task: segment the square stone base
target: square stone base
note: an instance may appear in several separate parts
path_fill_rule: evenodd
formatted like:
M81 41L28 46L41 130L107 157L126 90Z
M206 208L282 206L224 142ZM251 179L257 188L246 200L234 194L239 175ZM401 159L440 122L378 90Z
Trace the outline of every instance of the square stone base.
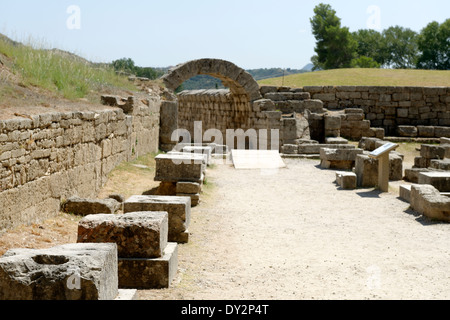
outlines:
M118 258L119 289L158 289L169 288L177 272L178 266L178 244L170 242L167 246L163 257L154 259L144 259L122 258Z

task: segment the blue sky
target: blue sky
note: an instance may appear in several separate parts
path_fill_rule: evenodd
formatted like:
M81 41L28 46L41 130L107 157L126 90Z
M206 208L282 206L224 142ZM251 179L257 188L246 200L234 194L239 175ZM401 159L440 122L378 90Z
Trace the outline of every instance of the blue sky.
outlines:
M48 47L56 47L76 53L92 61L109 62L124 57L131 57L138 66L165 67L200 58L216 58L228 60L246 69L279 67L300 69L307 64L314 53L315 40L311 33L310 19L317 4L324 3L330 4L342 20L342 24L354 31L371 27L384 29L396 25L410 28L418 32L432 21L443 22L450 17L450 1L446 0L389 0L338 0L309 1L303 0L168 0L130 0L126 1L106 0L16 0L3 2L0 8L0 32L20 41L30 41ZM73 4L79 11L66 11Z

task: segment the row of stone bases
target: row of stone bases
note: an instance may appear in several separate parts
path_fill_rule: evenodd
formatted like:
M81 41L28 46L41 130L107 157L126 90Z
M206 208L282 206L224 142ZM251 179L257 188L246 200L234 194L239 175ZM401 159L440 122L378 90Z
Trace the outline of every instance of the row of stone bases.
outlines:
M390 151L389 156L389 181L405 181L411 183L400 186L399 197L411 204L411 209L431 219L450 222L450 138L440 138L440 144L422 144L420 150L420 156L415 158L415 165L410 169L403 170L403 164L404 156L396 151ZM378 187L379 179L379 160L370 156L371 152L390 142L382 139L363 137L357 146L348 142L345 138L327 138L327 144L309 141L304 144L283 146L283 157L320 158L320 168L336 170L336 183L342 190L353 190L357 188L367 188Z
M106 199L89 199L71 198L63 204L62 211L83 215L78 226L78 239L76 244L69 244L41 250L25 249L12 249L0 258L0 300L115 300L136 299L136 289L158 289L170 287L178 269L178 244L189 242L189 230L191 207L199 204L202 185L205 180L207 166L217 150L221 156L228 151L225 146L208 145L210 146L185 146L177 150L156 157L156 170L155 181L161 182L157 195L135 195L124 201L122 196L115 194Z

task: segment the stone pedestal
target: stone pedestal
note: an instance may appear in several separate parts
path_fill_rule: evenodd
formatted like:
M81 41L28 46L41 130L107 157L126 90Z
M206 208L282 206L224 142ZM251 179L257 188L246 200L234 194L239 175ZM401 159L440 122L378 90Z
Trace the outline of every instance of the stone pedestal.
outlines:
M168 242L187 243L189 238L189 234L188 230L190 222L191 208L191 197L167 196L152 196L136 195L131 197L124 202L124 213L132 212L151 211L164 211L168 213Z
M117 245L112 243L71 244L59 246L48 249L16 249L10 250L0 258L0 300L115 300L119 295L118 282Z

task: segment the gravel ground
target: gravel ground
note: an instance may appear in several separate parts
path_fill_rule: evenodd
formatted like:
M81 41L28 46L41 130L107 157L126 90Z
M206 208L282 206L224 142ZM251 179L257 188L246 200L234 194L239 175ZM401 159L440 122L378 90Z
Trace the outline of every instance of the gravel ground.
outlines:
M190 242L179 247L179 271L170 289L138 291L141 300L233 300L237 299L282 300L326 299L419 300L450 299L450 285L450 224L430 221L409 209L409 205L398 198L398 192L382 193L372 189L342 190L335 184L335 171L319 169L318 161L285 159L288 168L270 172L258 170L239 171L226 164L215 165L207 174L208 183L200 206L192 209L191 234Z

